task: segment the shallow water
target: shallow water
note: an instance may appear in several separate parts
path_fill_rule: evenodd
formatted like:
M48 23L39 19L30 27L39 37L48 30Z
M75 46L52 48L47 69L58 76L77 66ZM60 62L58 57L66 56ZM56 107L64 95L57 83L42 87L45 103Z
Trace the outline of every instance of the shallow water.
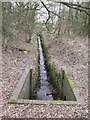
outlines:
M39 58L40 62L39 60L40 69L39 67L40 71L40 78L38 84L36 98L38 100L53 100L53 98L51 94L49 96L48 94L52 92L53 88L48 79L47 72L45 64L44 56L42 47L40 38L38 35L38 43L39 47L38 45L39 49Z

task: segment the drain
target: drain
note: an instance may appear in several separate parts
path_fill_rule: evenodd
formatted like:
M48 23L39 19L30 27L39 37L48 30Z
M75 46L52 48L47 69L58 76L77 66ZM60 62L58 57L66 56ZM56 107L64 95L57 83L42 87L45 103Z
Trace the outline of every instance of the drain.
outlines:
M74 80L69 77L66 71L66 69L62 68L58 75L55 66L52 65L54 64L50 64L50 61L46 58L48 58L46 53L47 49L46 49L44 44L42 42L40 38L41 38L39 35L38 39L39 49L39 81L36 77L36 79L34 79L32 71L32 69L28 68L25 71L22 76L13 92L11 97L9 101L9 103L13 103L14 104L19 103L23 103L40 104L84 104L84 100L80 95L77 89L77 86ZM36 88L36 83L38 83L37 86ZM49 73L49 78L48 76ZM45 56L45 60L44 58Z
M49 81L47 73L46 65L44 56L41 40L39 35L38 38L38 45L39 59L39 77L40 75L39 80L37 87L36 98L38 100L52 100L56 99L56 96L53 94L55 94L54 90L55 91L53 88L53 87Z

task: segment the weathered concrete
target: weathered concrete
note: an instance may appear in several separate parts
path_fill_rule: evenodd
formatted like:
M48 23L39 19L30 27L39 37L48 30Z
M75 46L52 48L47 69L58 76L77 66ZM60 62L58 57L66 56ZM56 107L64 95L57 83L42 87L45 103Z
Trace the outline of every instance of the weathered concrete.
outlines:
M84 100L82 96L79 95L81 94L79 94L77 85L73 79L74 78L71 78L68 74L68 73L64 67L61 71L61 73L64 72L63 86L63 97L66 97L66 101L76 101L81 104L84 104Z
M26 97L26 94L28 98L30 91L30 70L28 67L23 74L16 87L14 90L10 99L10 102L17 101L17 99L21 98L21 99L25 97Z
M76 98L72 88L69 82L69 80L64 70L64 74L63 85L63 96L66 100L67 101L76 101Z
M26 104L33 104L37 105L41 104L39 105L43 104L41 105L46 104L47 105L48 104L61 105L65 104L66 105L74 105L81 104L76 101L69 101L55 100L30 100L26 99L28 100L24 99L18 99L17 102L19 104L23 104L21 103Z
M30 69L27 69L25 74L23 74L27 77L23 78L25 77L21 78L26 80L24 81L23 79L23 85L20 93L18 97L18 98L22 99L26 98L24 99L29 99L30 95Z
M20 80L17 85L14 91L13 92L13 93L10 99L9 103L16 104L16 103L20 104L18 103L22 104L21 103L25 104L29 103L30 104L66 104L70 105L71 103L71 105L75 104L73 105L78 104L84 104L84 100L79 94L78 89L77 91L77 86L75 82L73 80L69 79L69 75L68 77L66 70L64 70L64 74L63 87L63 96L66 96L66 101L58 100L29 100L28 98L30 91L30 69L26 69Z

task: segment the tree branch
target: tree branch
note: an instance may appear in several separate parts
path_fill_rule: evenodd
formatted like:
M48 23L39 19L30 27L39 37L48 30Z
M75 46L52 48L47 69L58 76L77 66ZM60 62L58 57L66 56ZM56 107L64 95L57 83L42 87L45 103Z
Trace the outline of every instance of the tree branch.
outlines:
M63 4L70 8L75 9L81 12L81 11L84 12L89 16L90 16L90 14L85 10L75 7L71 6L67 3L65 2L61 2L61 4Z
M49 29L47 25L48 22L50 18L50 12L46 5L45 5L43 1L40 0L43 6L44 6L48 13L48 17L45 23L47 29L49 32Z
M65 2L55 1L51 1L57 3L67 4L71 6L74 6L85 9L90 10L90 8L82 6L79 4L70 3L68 2L69 3ZM52 0L47 0L50 1Z
M85 13L89 16L90 16L90 13L86 11L89 10L90 10L90 8L84 7L80 5L72 3L64 2L58 1L54 1L52 0L52 2L59 3L60 3L70 8L75 9L81 12L81 11ZM47 0L50 1L51 1L51 0ZM77 7L76 8L76 6L77 6Z

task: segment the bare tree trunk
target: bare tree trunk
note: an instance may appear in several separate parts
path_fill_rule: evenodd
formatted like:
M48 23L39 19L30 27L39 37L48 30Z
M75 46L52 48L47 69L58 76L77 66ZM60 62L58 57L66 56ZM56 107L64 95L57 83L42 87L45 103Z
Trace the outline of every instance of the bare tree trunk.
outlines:
M58 23L59 21L58 25L59 29L58 27L58 35L60 35L61 29L61 18L58 18ZM61 4L60 2L59 9L59 17L61 14Z
M88 38L90 38L90 14L88 17ZM88 6L90 9L90 2L89 0ZM90 11L87 12L90 13Z
M90 15L88 18L88 38L90 38Z

